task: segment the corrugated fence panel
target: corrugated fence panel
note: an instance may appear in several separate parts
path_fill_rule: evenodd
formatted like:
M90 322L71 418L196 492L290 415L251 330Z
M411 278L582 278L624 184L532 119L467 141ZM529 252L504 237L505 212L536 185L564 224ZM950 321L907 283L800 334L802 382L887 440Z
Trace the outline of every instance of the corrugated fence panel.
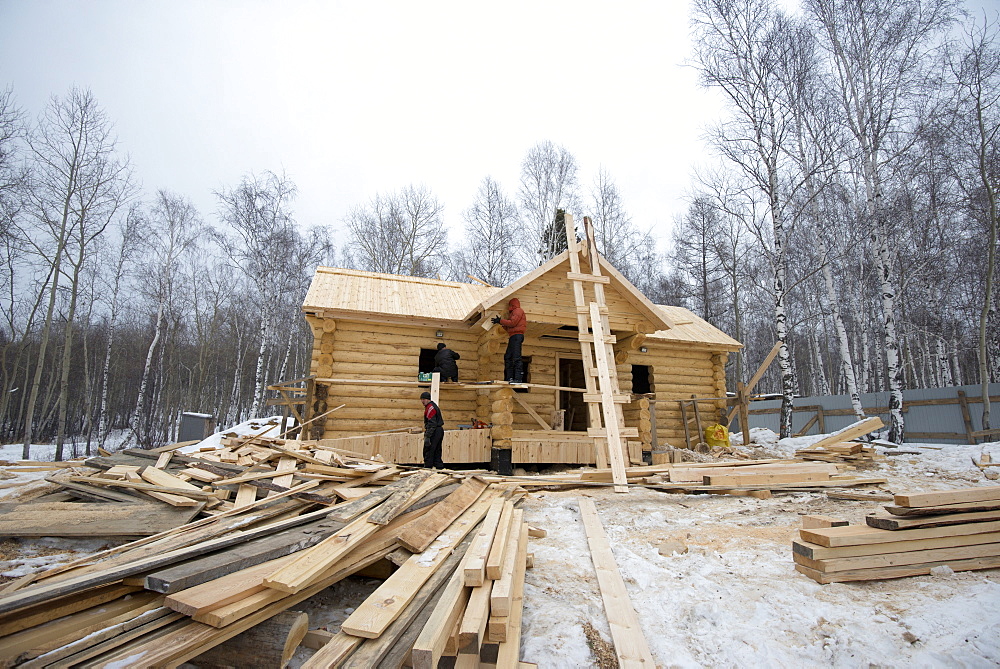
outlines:
M905 441L912 442L970 443L959 397L959 391L965 393L971 432L983 430L982 419L981 386L977 385L952 387L903 390ZM794 399L793 433L797 434L809 425L804 434L817 434L834 432L856 421L848 395L814 397L798 397ZM750 426L766 428L778 433L781 399L754 400L750 404ZM868 416L878 415L888 424L889 392L861 394L862 404ZM1000 384L994 383L989 386L991 405L996 404L998 408L990 412L1000 417ZM979 442L1000 440L1000 435L978 438ZM733 431L740 431L737 417L731 427ZM822 408L822 424L818 414L817 408ZM994 420L996 426L1000 421Z

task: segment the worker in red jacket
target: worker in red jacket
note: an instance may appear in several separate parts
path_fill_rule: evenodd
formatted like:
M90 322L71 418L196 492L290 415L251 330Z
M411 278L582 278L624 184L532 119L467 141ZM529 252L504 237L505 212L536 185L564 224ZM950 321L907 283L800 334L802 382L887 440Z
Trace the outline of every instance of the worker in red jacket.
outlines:
M523 376L522 347L526 326L526 317L518 299L513 297L508 304L508 319L501 319L498 315L493 318L491 322L502 325L510 338L504 356L504 379L511 383L522 383L524 380Z
M445 466L442 460L443 440L444 433L443 429L444 421L439 406L432 400L430 392L423 392L420 397L421 401L424 406L424 424L425 434L423 450L424 468L432 468L443 469Z

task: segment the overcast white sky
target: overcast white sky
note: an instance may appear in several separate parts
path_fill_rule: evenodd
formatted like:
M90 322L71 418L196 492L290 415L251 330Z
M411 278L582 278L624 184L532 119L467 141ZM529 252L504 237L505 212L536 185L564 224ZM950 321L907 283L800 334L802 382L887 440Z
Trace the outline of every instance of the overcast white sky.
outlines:
M18 102L34 117L52 94L64 95L73 84L90 88L116 125L122 148L129 152L147 195L163 188L189 197L209 222L215 220L215 190L236 184L245 172L284 169L300 190L294 209L299 223L338 225L350 207L409 184L425 184L445 205L445 220L457 242L461 211L470 205L481 179L491 174L514 196L522 158L531 146L546 139L567 147L578 160L582 185L589 186L601 165L613 176L635 221L642 228L655 227L661 237L681 209L692 166L705 154L699 138L705 122L719 114L711 93L698 89L695 71L681 65L690 52L686 0L481 2L393 1L111 1L0 0L0 86L12 85Z

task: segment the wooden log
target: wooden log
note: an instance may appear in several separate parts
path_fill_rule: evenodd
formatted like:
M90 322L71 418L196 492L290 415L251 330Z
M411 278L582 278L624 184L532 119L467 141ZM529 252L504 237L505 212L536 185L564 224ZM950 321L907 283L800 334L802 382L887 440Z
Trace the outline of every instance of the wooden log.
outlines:
M256 666L283 667L288 663L308 629L308 614L300 611L284 611L264 621L197 656L191 662L196 665L203 664L237 667L252 667Z
M580 508L597 574L602 597L609 622L619 666L626 667L639 666L653 667L655 664L639 624L638 618L629 598L592 500L588 498L580 498Z

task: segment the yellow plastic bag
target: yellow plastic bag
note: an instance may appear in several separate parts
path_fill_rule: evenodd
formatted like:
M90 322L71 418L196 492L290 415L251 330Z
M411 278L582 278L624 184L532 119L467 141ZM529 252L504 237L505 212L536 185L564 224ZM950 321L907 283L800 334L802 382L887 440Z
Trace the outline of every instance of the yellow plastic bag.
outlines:
M729 433L727 428L719 423L706 427L704 431L705 443L712 448L725 448L730 446Z

